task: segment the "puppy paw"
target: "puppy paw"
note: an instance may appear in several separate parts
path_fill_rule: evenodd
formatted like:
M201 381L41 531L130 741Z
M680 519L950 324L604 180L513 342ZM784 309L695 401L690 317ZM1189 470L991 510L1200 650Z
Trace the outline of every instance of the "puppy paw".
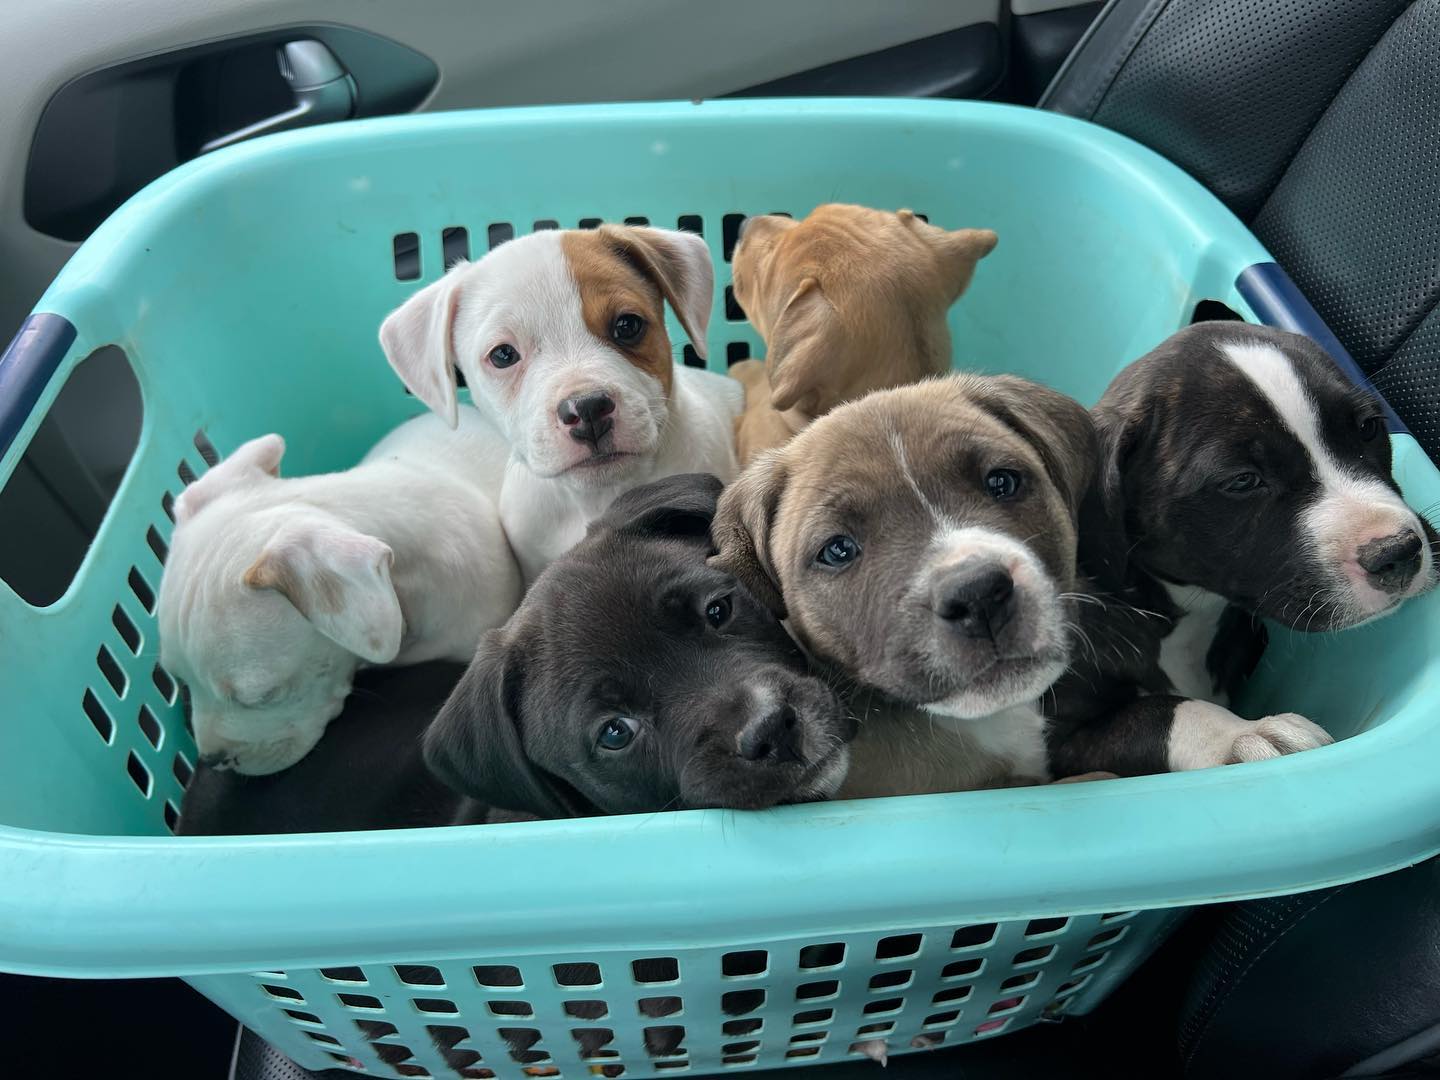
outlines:
M860 1053L884 1066L888 1064L888 1043L881 1039L870 1039L852 1044L850 1050Z
M1226 764L1264 760L1316 748L1333 742L1332 737L1316 724L1304 717L1293 713L1284 713L1266 717L1254 722L1248 731L1238 736L1231 745L1231 755Z
M1329 734L1305 717L1290 713L1273 715L1254 721L1246 720L1220 706L1191 699L1179 705L1173 715L1168 744L1168 763L1172 772L1265 760L1326 745L1334 741Z

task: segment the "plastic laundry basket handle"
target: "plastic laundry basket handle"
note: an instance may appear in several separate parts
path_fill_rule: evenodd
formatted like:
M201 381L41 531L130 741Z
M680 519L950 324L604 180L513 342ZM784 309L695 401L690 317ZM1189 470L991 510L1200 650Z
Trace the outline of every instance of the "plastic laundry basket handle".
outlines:
M78 335L75 326L62 316L50 313L37 313L28 318L0 358L0 460L4 457L34 409L44 390Z

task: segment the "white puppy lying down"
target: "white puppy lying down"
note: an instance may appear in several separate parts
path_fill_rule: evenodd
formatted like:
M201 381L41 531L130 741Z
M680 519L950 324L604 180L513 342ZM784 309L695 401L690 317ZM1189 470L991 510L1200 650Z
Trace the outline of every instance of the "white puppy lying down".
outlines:
M187 685L201 761L257 776L284 769L304 757L340 710L360 664L411 664L440 658L469 662L483 631L501 625L518 605L522 590L519 571L500 525L495 504L507 451L504 441L474 410L464 409L454 432L435 416L421 416L392 431L349 471L279 480L284 441L274 433L247 442L186 490L176 502L176 526L158 603L162 664Z
M733 422L743 407L743 388L733 379L675 364L663 318L667 300L702 358L713 299L714 279L709 250L701 237L671 230L609 225L597 229L538 232L507 242L474 263L461 263L392 313L380 328L380 341L391 364L410 391L453 426L457 413L457 370L464 375L477 407L498 425L510 444L499 514L527 582L580 539L616 496L633 487L674 473L709 472L728 482L736 471Z

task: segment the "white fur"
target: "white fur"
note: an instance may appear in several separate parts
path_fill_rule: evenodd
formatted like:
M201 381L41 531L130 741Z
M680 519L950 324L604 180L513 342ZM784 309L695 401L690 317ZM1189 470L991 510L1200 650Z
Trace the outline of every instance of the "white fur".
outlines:
M1038 780L1049 780L1050 772L1045 737L1047 722L1037 701L1016 705L981 717L962 718L944 713L931 706L925 709L934 716L936 725L967 737L985 753L1008 763L1011 776Z
M482 632L503 622L520 602L521 580L494 507L506 444L473 409L460 409L455 432L433 415L411 420L382 440L358 466L344 472L280 480L273 475L285 446L277 435L252 440L203 476L176 501L177 522L159 598L162 664L184 682L190 694L194 730L200 753L241 772L260 775L283 769L308 753L340 710L362 656L345 644L363 647L370 661L406 665L436 659L469 661ZM310 620L276 588L255 588L244 580L263 555L282 561L302 584L325 580L342 586L338 611L321 603Z
M1170 771L1201 769L1242 762L1262 760L1327 745L1333 741L1329 734L1309 720L1296 714L1279 714L1254 721L1245 720L1222 706L1199 700L1189 700L1178 705L1173 716L1167 747L1167 757Z
M1031 655L1053 658L1037 666L1018 682L1007 680L1001 685L961 691L943 700L922 704L928 713L980 722L1022 703L1036 701L1065 671L1068 661L1063 612L1057 588L1042 564L1028 547L1008 535L983 528L949 526L942 516L931 543L932 553L911 587L926 592L935 575L948 567L974 559L996 561L1008 571L1013 581L1017 606L1033 627L1033 638L1023 645Z
M504 244L475 263L460 265L387 318L380 337L392 364L418 396L447 419L454 412L454 365L464 374L477 407L498 426L508 442L509 453L499 505L502 520L527 582L583 536L586 528L622 491L664 476L693 471L713 473L728 483L736 471L733 422L743 407L743 387L733 379L677 365L668 399L660 381L637 368L613 345L596 337L583 320L580 287L564 252L559 231L535 233ZM590 449L571 438L557 416L557 405L569 396L602 390L614 398L614 461L592 465ZM701 338L709 317L711 269L703 240L684 234L665 234L694 280L705 277L689 319ZM501 343L515 347L522 359L508 368L496 369L487 357ZM704 355L704 340L692 343Z
M1207 665L1208 654L1217 632L1220 619L1229 603L1224 597L1196 587L1173 585L1165 582L1165 588L1181 613L1176 619L1170 632L1161 641L1158 664L1179 696L1207 700L1223 705L1228 704L1228 695L1215 685Z
M1422 545L1420 570L1403 594L1387 593L1370 585L1356 559L1357 549L1371 540L1409 530L1424 536L1419 520L1396 492L1376 479L1357 474L1335 458L1321 435L1316 405L1285 353L1267 344L1234 342L1223 345L1223 354L1263 393L1308 455L1321 488L1318 497L1303 512L1304 532L1309 536L1309 554L1333 579L1332 595L1315 598L1316 605L1333 604L1351 626L1375 618L1429 587L1434 570L1428 545Z

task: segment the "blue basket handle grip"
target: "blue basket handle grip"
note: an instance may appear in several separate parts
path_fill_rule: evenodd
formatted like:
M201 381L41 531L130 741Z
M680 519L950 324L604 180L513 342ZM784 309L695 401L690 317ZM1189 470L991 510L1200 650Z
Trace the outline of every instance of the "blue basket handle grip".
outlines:
M1326 350L1348 379L1357 386L1375 395L1381 403L1390 433L1409 434L1409 430L1286 273L1278 264L1271 262L1252 265L1241 272L1236 281L1237 290L1263 325L1306 335Z
M76 327L65 317L51 313L36 313L27 318L0 358L0 461L5 457L18 434L30 417L45 388L66 356L77 335Z

